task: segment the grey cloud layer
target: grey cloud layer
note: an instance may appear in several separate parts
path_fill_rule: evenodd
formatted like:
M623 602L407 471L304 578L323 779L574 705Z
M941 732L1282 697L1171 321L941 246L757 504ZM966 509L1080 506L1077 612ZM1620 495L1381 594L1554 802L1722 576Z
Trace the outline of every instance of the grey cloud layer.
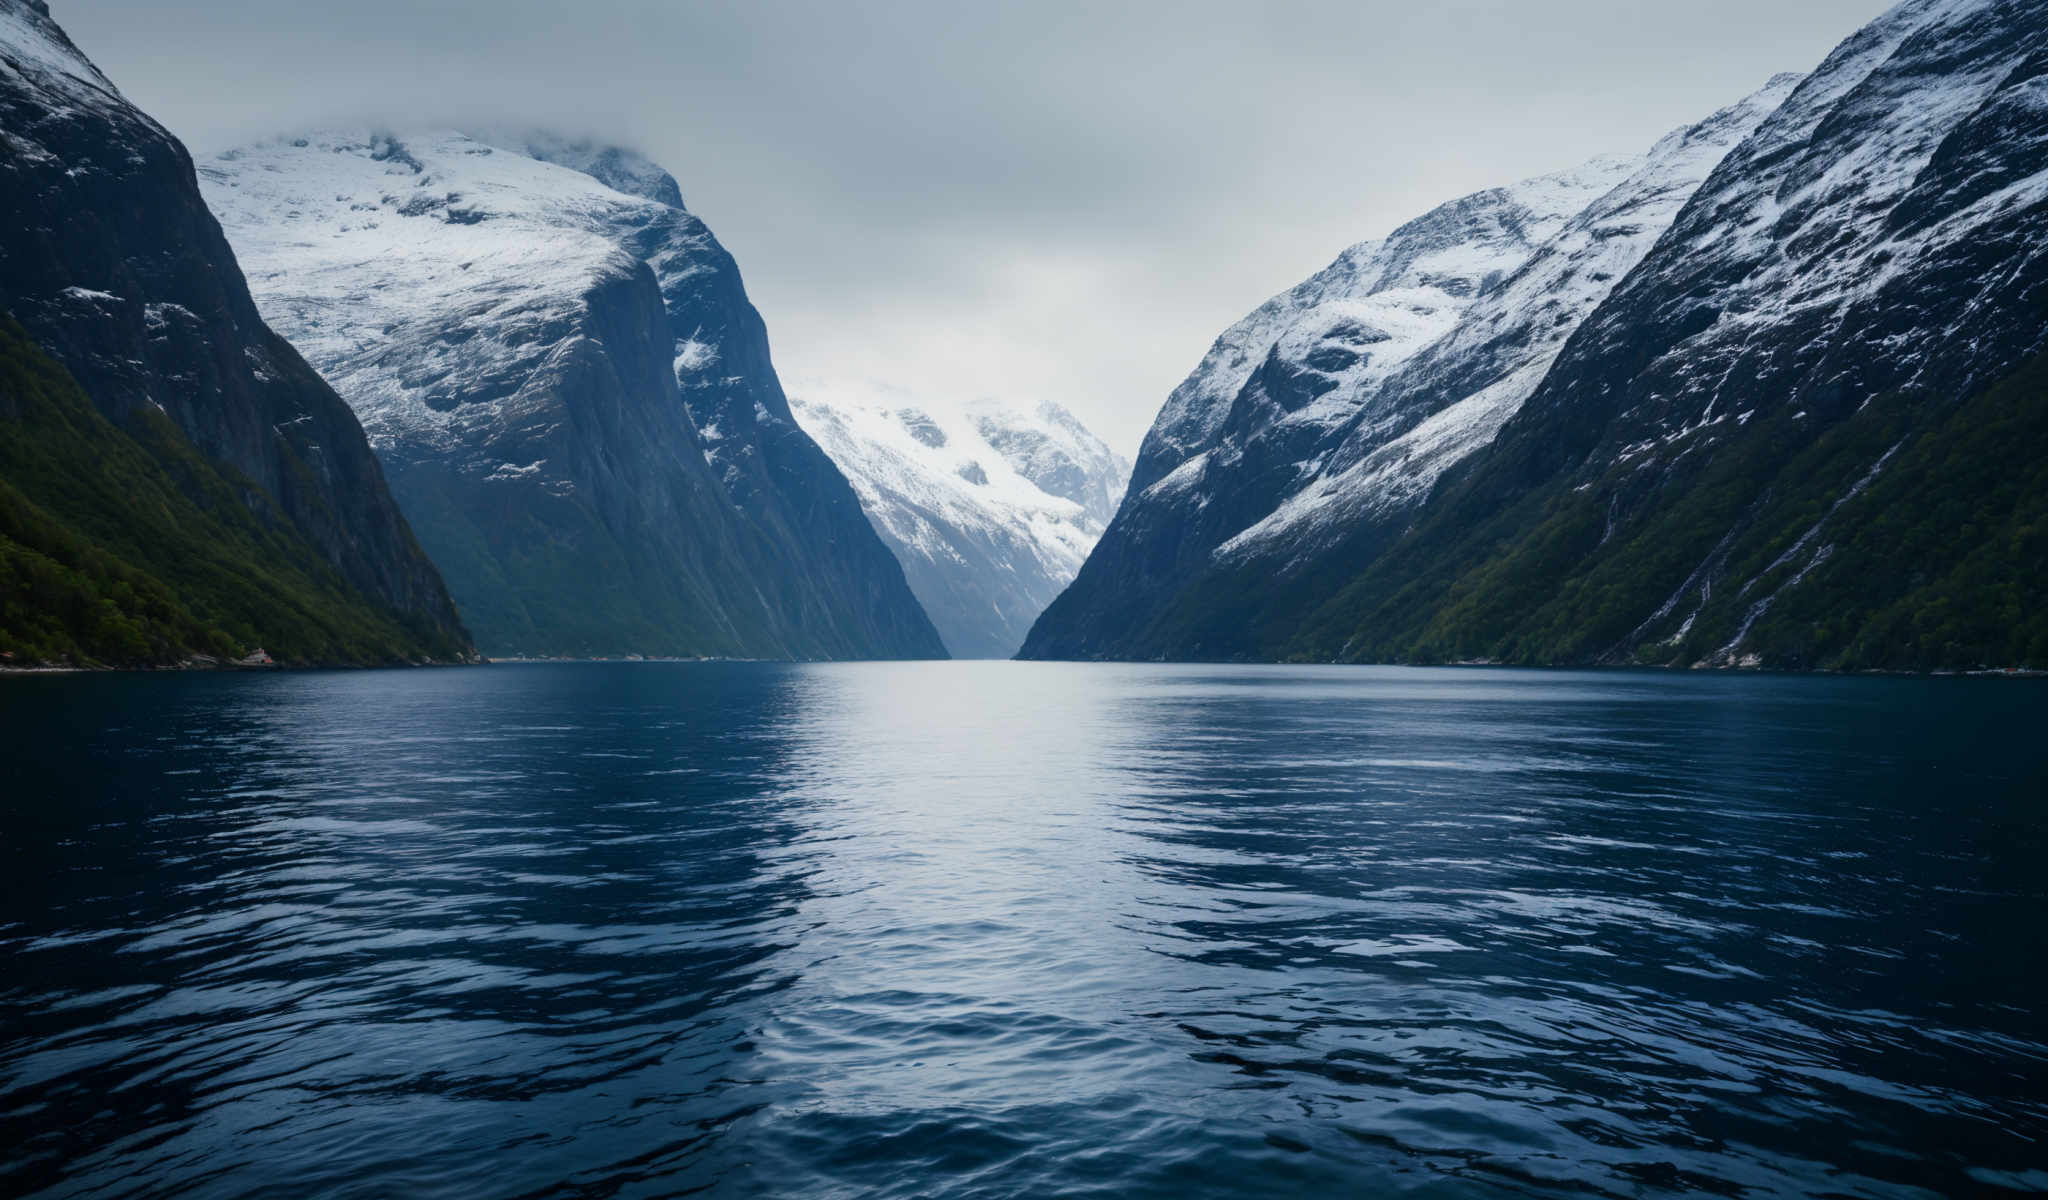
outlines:
M687 200L734 250L769 321L786 376L878 378L910 389L1058 398L1128 451L1169 389L1225 324L1355 242L1453 196L1613 151L1628 151L1747 92L1778 70L1805 69L1883 5L1875 0L1725 0L1714 5L1636 0L1123 4L596 0L296 3L289 0L55 0L53 12L132 97L200 150L332 118L391 116L529 121L636 142L675 170Z

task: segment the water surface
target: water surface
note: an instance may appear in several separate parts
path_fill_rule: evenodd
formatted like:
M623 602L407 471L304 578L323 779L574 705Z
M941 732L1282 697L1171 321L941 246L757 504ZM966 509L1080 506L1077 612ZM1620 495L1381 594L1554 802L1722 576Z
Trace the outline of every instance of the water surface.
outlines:
M1029 1196L1959 1195L2048 1190L2048 684L2025 682L1402 670L950 664L806 666L643 663L399 672L0 679L10 776L0 824L0 1195L201 1197Z

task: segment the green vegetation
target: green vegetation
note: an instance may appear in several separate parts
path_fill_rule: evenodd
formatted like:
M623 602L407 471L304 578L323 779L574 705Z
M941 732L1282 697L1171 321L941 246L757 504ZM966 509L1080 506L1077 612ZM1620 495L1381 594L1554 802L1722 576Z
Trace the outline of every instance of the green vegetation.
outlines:
M2048 356L1950 413L1926 413L1897 402L1846 434L1863 436L1865 453L1896 433L1899 450L1864 492L1842 505L1817 538L1834 550L1797 588L1789 588L1752 630L1749 641L1767 662L1863 669L1918 669L2022 666L2048 669Z
M553 496L515 487L481 488L442 464L430 462L393 468L390 483L418 537L446 576L478 645L492 655L603 656L630 652L653 656L743 656L776 643L774 631L748 622L749 612L721 601L713 576L752 569L740 560L692 559L672 531L648 526L635 541L619 538L584 495ZM711 618L728 609L735 624L721 629Z
M2048 666L2048 356L1965 402L1902 394L1878 398L1816 437L1791 414L1757 419L1714 442L1685 440L1664 449L1655 471L1638 460L1616 465L1604 477L1560 476L1518 494L1490 489L1483 464L1438 494L1438 513L1328 596L1276 651L1296 659L1431 662L1483 659L1524 664L1626 663L1684 665L1707 661L1733 645L1737 659L1771 668L1926 670Z
M254 485L204 458L165 415L149 412L124 430L104 418L66 370L34 344L14 320L0 314L0 653L11 666L41 662L118 666L167 665L199 655L237 658L260 646L282 663L362 665L463 657L464 648L444 633L410 626L351 588Z

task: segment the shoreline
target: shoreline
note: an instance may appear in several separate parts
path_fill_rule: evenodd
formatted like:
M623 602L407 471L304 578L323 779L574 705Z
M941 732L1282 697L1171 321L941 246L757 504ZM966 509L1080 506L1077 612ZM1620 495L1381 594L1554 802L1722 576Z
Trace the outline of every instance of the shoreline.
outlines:
M868 659L858 660L797 660L712 657L480 657L473 661L431 661L383 664L253 664L196 660L144 666L0 665L0 677L201 672L261 674L283 672L401 670L511 665L584 664L642 664L689 665L723 663L756 663L802 665L841 665L859 663L1015 662L1037 664L1217 667L1280 667L1433 669L1624 673L1670 675L1737 675L1860 678L2048 679L2048 669L2020 667L1943 668L1923 671L1878 669L1852 671L1775 669L1751 666L1551 665L1507 664L1476 660L1435 663L1320 663L1243 660Z
M486 665L490 660L480 659L474 662L433 660L413 663L366 664L313 664L251 663L187 660L181 662L131 666L87 665L0 665L0 676L192 673L246 673L251 674L332 670L379 670L445 668Z

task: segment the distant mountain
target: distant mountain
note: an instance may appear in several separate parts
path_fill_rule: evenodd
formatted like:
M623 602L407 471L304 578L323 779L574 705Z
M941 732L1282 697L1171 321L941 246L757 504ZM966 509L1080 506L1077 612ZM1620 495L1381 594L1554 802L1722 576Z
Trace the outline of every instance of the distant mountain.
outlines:
M1341 435L1276 445L1269 433L1231 441L1230 422L1262 408L1257 388L1245 385L1210 429L1170 402L1137 474L1157 481L1132 495L1075 585L1042 619L1025 652L1042 655L1914 668L2048 664L2048 484L2041 354L2047 329L2048 22L2038 5L1992 0L1911 0L1859 32L1779 102L1786 80L1686 135L1727 154L1677 162L1665 199L1642 205L1624 183L1468 312L1460 327L1358 403ZM1597 297L1541 275L1618 237L1635 243L1625 257L1571 277L1608 284ZM1179 546L1171 512L1228 510L1192 548ZM1537 301L1557 301L1561 347L1531 354ZM1120 613L1108 597L1143 589L1152 599Z
M1034 619L1073 577L1115 510L1131 467L1060 406L1045 402L1029 413L993 402L943 403L888 392L822 387L800 389L793 401L797 418L850 478L875 528L902 564L907 578L955 657L1005 659L1015 653Z
M942 644L844 478L793 419L770 360L764 324L746 297L735 262L690 212L670 174L632 151L545 134L358 129L310 132L233 150L202 164L202 186L246 264L262 310L327 374L362 419L404 509L444 572L485 652L498 655L705 655L811 659L943 656Z
M466 659L473 653L447 592L401 516L355 417L289 344L264 325L222 232L202 202L185 148L127 101L50 19L43 3L0 0L0 311L0 491L0 651L15 661L66 659L133 665L175 662L195 654L235 658L261 647L284 662L373 663Z

